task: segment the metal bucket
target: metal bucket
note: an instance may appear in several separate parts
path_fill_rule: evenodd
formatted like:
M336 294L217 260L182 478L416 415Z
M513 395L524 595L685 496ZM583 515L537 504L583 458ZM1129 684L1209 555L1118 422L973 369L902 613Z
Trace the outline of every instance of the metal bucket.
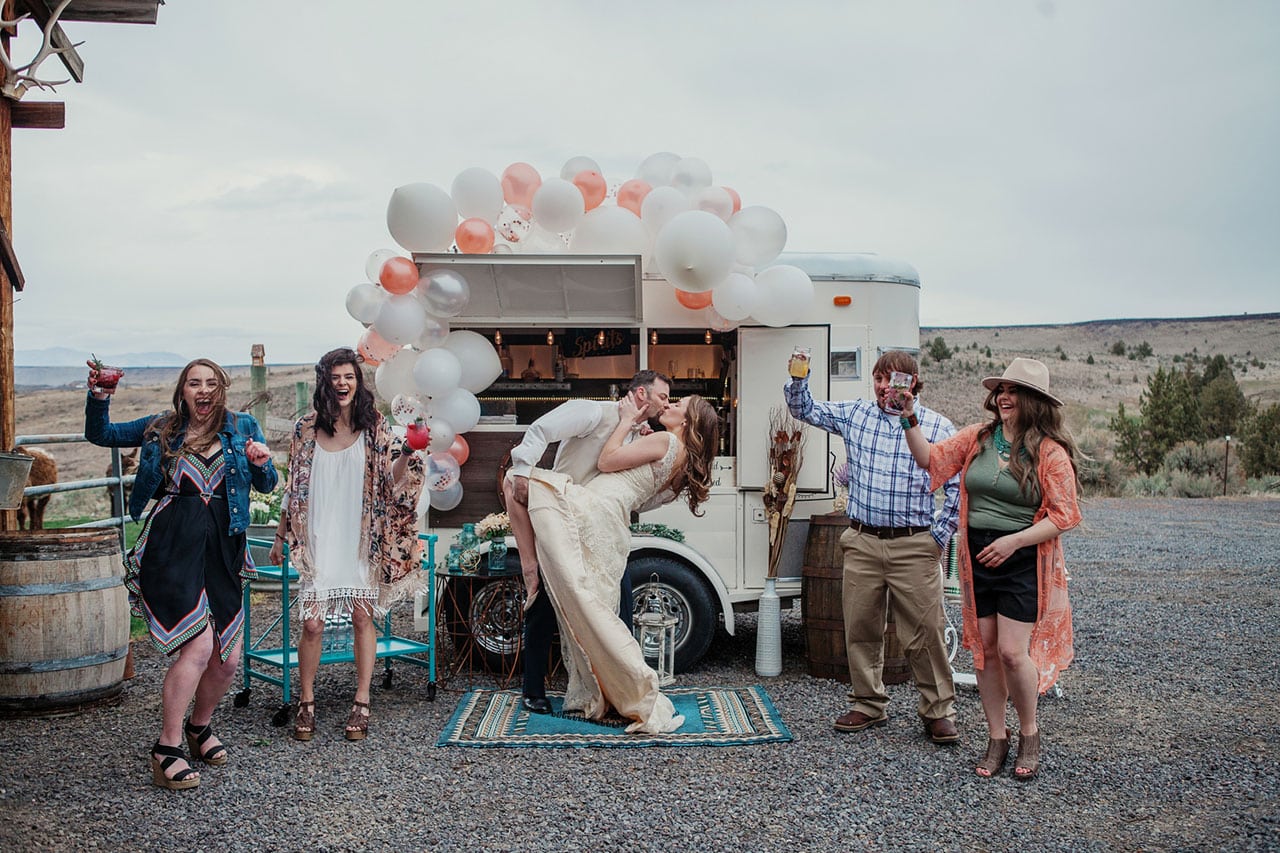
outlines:
M33 460L31 456L22 453L0 452L0 510L19 510L23 503L24 492Z

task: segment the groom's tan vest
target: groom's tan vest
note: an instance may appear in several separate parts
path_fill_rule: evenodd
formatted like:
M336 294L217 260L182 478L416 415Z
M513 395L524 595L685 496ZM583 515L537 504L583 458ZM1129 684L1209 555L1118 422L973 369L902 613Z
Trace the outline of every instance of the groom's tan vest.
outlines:
M555 459L552 470L568 475L574 483L581 485L588 482L600 473L597 464L600 453L619 421L618 403L608 401L599 401L602 411L602 416L596 428L586 436L579 437L575 436L561 441ZM630 435L623 442L629 441Z

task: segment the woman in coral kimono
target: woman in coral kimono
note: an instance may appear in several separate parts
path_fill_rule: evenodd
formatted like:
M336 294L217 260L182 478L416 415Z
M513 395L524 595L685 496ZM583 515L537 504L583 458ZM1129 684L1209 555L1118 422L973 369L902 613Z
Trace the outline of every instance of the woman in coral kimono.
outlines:
M970 426L932 446L914 423L912 395L905 393L902 423L911 452L919 465L928 470L935 487L961 472L961 497L958 539L964 644L973 653L980 696L989 729L988 749L974 772L988 778L1002 770L1010 748L1005 710L1011 697L1021 727L1014 774L1019 781L1034 778L1039 771L1040 737L1036 716L1038 694L1047 690L1073 658L1071 615L1060 534L1080 523L1075 443L1062 422L1061 401L1050 393L1048 367L1033 359L1015 358L1002 376L982 380L989 393L983 407L994 415L990 422Z
M535 467L529 477L528 511L537 540L536 548L545 590L557 612L569 680L563 707L597 720L607 717L610 708L631 721L627 732L663 733L677 730L684 722L668 698L659 691L656 674L645 661L642 650L618 614L619 584L630 550L630 513L684 495L694 514L709 493L711 462L718 444L719 418L712 405L696 394L668 407L658 418L666 430L625 441L646 415L630 397L620 403L620 421L601 452L597 465L602 473L583 486L574 484L563 474Z
M281 518L269 559L279 565L286 540L292 565L298 570L301 589L302 637L298 647L299 705L293 733L296 740L310 741L316 728L314 690L326 616L351 617L354 636L353 647L357 678L354 702L343 732L348 740L362 740L368 732L370 683L376 659L376 619L383 618L392 604L412 594L419 587L420 551L416 527L416 505L424 480L422 459L416 454L394 454L398 445L385 418L377 411L354 351L342 347L325 354L316 366L316 387L313 397L314 411L297 421L290 450L289 471Z

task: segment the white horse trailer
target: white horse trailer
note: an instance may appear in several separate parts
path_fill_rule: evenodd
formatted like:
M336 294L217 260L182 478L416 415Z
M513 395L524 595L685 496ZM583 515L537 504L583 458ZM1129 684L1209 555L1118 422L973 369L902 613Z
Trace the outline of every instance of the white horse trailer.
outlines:
M417 254L419 269L452 268L469 281L470 299L464 313L450 320L451 329L468 328L495 340L511 372L481 394L482 423L466 435L473 454L463 469L464 502L450 512L429 512L427 526L446 547L462 524L498 510L499 463L534 418L565 400L575 398L616 399L635 370L650 368L672 376L672 399L695 392L707 398L722 412L722 446L714 462L715 484L699 518L680 502L645 513L640 520L682 530L684 542L651 535L634 535L629 568L637 611L655 590L677 617L676 670L687 670L705 654L719 622L732 636L735 611L756 609L767 575L768 532L763 501L771 409L785 405L782 393L792 348L804 345L812 350L810 386L816 399L850 399L872 395L871 365L888 349L918 350L920 277L910 265L871 254L784 254L777 262L801 267L815 283L813 302L796 323L782 328L751 324L720 332L708 327L707 312L686 307L666 279L642 274L641 259L631 256ZM826 432L808 429L797 497L778 570L777 593L785 600L797 598L809 516L830 512L835 494L832 471L843 458L843 444ZM519 577L491 579L504 585L470 596L471 610L448 617L462 622L489 658L506 658L518 652ZM426 630L426 602L418 601L418 629ZM518 562L512 538L509 560ZM494 607L494 598L515 599Z

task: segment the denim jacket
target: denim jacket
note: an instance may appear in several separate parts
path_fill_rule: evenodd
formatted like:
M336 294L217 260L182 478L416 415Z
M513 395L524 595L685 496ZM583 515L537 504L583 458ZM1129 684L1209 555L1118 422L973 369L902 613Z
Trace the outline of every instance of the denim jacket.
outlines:
M99 400L89 394L86 401L85 420L85 438L93 444L106 447L141 447L137 472L128 508L133 520L139 520L148 503L161 485L164 477L163 462L158 430L153 426L162 415L153 415L126 422L114 424L109 422L109 399ZM226 484L230 521L229 536L246 531L250 521L250 487L262 493L272 492L277 484L278 475L270 459L262 467L250 464L245 454L245 444L251 439L265 444L264 437L255 419L249 414L228 412L223 429L219 433L226 466ZM174 447L180 447L184 434L180 432L174 436Z

